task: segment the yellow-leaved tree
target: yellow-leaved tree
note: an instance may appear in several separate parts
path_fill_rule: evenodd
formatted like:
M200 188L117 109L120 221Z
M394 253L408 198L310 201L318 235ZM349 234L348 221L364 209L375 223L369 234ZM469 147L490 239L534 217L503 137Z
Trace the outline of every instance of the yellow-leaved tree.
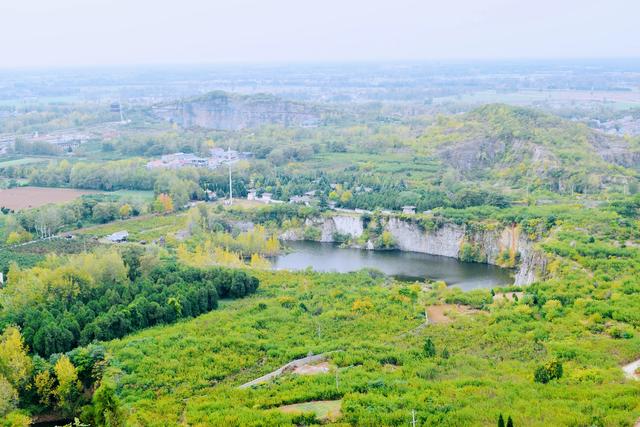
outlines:
M121 218L127 218L130 216L132 211L132 207L128 204L123 204L119 209L119 214Z
M265 248L265 254L268 256L274 256L278 254L280 250L280 243L278 239L275 235L273 235L266 241Z
M171 197L165 193L161 193L157 198L153 205L154 211L162 213L168 213L173 212L174 208L173 201Z
M51 375L49 370L45 370L35 375L34 381L39 400L43 405L48 406L51 404L51 399L54 394L54 389L55 383L54 379Z
M31 359L28 355L27 349L19 330L13 326L8 326L0 337L0 418L4 418L12 411L17 408L19 397L17 390L25 384L30 377L33 367Z
M19 331L15 326L8 326L0 337L0 375L4 376L10 384L16 388L20 387L26 383L30 377L33 367L31 359L28 354L27 348Z
M54 394L58 401L59 408L69 414L74 412L76 402L81 391L81 384L78 378L77 370L66 355L62 355L56 363L54 369L58 383L57 387L55 389Z
M271 265L269 261L258 254L254 253L251 257L250 263L250 267L256 269L267 270L271 268Z

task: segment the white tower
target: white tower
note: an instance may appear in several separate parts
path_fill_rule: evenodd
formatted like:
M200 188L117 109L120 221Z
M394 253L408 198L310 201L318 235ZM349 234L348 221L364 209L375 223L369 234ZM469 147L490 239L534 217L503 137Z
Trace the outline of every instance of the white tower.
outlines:
M228 147L228 158L229 178L229 205L232 205L233 201L232 192L232 184L231 165L231 158L230 147Z

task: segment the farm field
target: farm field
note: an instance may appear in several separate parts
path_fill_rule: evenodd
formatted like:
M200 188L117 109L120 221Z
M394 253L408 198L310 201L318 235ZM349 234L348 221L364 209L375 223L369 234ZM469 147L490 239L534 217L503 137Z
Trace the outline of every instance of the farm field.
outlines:
M434 102L449 102L453 101L482 104L498 102L516 105L529 105L542 102L559 103L579 102L586 103L588 102L609 104L619 109L637 107L640 103L640 93L637 91L597 91L575 90L543 90L537 91L521 90L507 93L503 93L495 91L481 91L460 96L444 97L435 99Z
M77 234L102 237L124 230L128 231L129 235L129 240L153 240L176 232L185 227L187 218L186 214L174 214L165 216L155 215L146 215L125 220L119 220L106 224L88 227L77 230Z
M25 158L14 159L10 160L0 161L0 168L4 168L14 166L19 166L44 162L48 161L50 159L38 157L23 157Z
M17 187L15 188L0 190L0 206L15 210L19 210L29 208L35 208L52 203L65 203L73 200L83 195L96 194L99 192L88 190L82 190L63 188L25 187Z

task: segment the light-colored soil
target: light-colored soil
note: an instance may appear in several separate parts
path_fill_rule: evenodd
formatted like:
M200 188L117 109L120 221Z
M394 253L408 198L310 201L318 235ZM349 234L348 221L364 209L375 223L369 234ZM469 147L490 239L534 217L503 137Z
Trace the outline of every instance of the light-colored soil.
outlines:
M281 411L285 413L305 413L310 412L314 413L319 420L336 421L341 415L341 400L337 400L335 401L314 401L283 406L278 408Z
M478 312L478 310L463 305L445 304L440 305L430 306L426 308L428 323L435 324L450 323L454 321L456 315L466 315Z
M506 300L513 301L515 300L514 295L517 296L518 300L522 299L524 295L524 292L506 292L504 293L495 293L494 298L493 298L495 303L495 301Z
M626 377L630 379L636 380L640 380L640 359L626 365L622 367L622 369Z
M10 189L0 190L0 207L4 207L16 210L39 207L51 203L64 203L69 202L83 195L90 194L96 194L96 191L82 190L63 188L24 187L18 187Z
M315 375L319 374L328 373L331 368L328 362L323 362L318 364L307 364L296 367L293 371L294 374L301 375Z

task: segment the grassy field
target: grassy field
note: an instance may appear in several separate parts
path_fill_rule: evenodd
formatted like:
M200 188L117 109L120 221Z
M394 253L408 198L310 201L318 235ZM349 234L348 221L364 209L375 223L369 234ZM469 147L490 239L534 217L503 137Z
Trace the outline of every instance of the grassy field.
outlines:
M118 190L110 193L119 197L125 198L129 198L139 200L145 202L149 202L153 201L154 197L154 191L132 190Z
M49 160L48 158L36 157L23 157L25 158L14 159L10 160L0 161L0 168L4 168L12 166L19 166L38 163L45 162Z
M318 420L327 421L336 421L341 416L340 411L342 402L340 399L335 401L321 401L307 402L298 404L286 405L279 408L279 410L285 413L290 413L294 414L299 413L312 413Z
M180 214L168 215L146 215L125 220L119 220L106 224L88 227L78 230L78 234L102 237L124 230L129 231L129 240L145 240L149 241L157 239L163 236L170 235L180 230L185 228L187 217L185 213Z

